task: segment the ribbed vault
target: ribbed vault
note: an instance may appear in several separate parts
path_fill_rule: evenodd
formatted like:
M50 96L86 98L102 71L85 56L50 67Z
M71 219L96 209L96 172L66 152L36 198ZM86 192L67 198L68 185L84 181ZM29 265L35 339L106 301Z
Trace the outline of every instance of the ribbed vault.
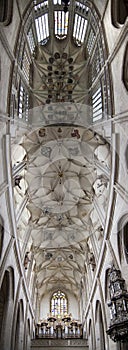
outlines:
M98 27L98 16L91 3L69 1L69 18L67 34L62 37L59 24L59 35L53 33L53 19L51 15L54 10L63 12L63 5L60 0L56 5L50 1L34 1L28 17L34 15L36 27L32 23L30 28L27 23L27 35L31 53L29 88L26 89L24 82L19 81L20 90L19 95L19 114L16 120L16 139L12 141L12 160L14 176L19 171L20 177L14 185L14 194L16 213L18 217L18 231L20 246L24 247L26 240L26 226L28 239L26 252L34 257L35 263L34 267L37 278L38 292L40 296L56 287L60 288L64 285L78 297L80 290L79 286L86 273L87 267L92 257L95 265L96 261L92 253L93 237L101 243L107 210L111 164L111 157L110 148L107 140L94 131L93 119L98 120L102 118L106 112L107 91L109 90L107 77L105 83L103 74L93 91L93 83L92 74L97 74L102 67L106 52L104 46L104 38ZM34 46L34 32L39 23L47 20L49 13L49 32L45 25L44 37ZM26 82L28 78L28 63L27 58L28 50L25 45L22 69ZM79 24L79 35L76 21L86 27L87 35L84 42ZM19 61L21 56L21 50L23 46L20 42L19 46ZM96 50L95 57L91 56L93 45ZM39 36L39 28L35 36ZM87 44L87 38L90 38L89 44Z

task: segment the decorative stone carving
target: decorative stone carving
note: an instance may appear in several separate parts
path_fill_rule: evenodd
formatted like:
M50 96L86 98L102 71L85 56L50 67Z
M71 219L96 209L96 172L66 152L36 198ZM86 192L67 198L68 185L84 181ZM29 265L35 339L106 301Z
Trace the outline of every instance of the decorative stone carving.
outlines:
M121 273L119 269L118 271L113 265L109 273L110 282L109 286L110 298L110 302L109 300L108 305L110 308L110 314L111 320L109 330L108 328L107 333L114 342L122 341L123 342L127 342L128 340L128 293L125 287L125 280L121 277Z

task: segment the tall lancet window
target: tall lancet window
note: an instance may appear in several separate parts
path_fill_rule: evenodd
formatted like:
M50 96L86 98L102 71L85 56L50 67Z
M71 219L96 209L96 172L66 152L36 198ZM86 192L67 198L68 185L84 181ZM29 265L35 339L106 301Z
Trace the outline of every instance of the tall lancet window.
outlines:
M55 11L54 14L55 18L54 16L55 24L55 34L56 38L61 39L62 39L66 38L68 30L68 24L69 12L65 13L64 11Z
M68 303L66 295L61 291L59 289L58 291L53 293L51 300L51 310L50 310L52 315L58 318L62 318L66 313L67 315L68 309Z

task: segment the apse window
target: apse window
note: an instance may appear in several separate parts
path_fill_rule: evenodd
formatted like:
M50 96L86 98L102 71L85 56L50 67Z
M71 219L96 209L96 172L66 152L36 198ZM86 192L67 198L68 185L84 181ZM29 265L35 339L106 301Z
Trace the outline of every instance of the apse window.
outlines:
M82 46L81 45L84 41L86 32L87 24L87 19L86 19L83 17L77 14L75 14L75 19L74 23L73 36L74 40L78 46Z
M49 32L48 17L48 13L46 13L42 15L35 19L36 30L37 34L38 42L44 44L46 43L49 36Z
M54 316L58 318L62 318L66 313L67 315L68 310L67 306L68 302L66 297L64 293L62 291L58 290L57 292L53 293L51 300L51 314Z
M60 11L56 11L54 12L55 28L55 36L60 39L62 39L66 38L68 30L68 26L69 12Z

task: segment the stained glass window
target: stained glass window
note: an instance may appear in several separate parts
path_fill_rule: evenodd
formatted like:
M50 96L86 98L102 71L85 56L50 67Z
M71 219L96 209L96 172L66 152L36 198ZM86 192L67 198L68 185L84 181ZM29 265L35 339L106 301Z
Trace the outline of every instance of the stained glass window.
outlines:
M50 310L52 315L58 318L62 318L66 313L67 315L68 310L67 309L67 299L65 295L62 291L58 290L57 292L53 293L51 300L51 310Z
M56 11L54 12L55 26L55 33L56 37L58 37L60 39L64 39L67 35L68 28L68 24L69 12L60 11Z

